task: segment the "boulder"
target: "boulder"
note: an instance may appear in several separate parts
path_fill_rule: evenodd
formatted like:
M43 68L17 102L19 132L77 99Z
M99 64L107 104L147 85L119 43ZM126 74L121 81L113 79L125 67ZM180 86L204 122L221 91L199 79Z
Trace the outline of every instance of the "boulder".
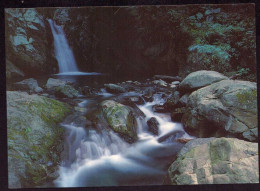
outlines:
M184 107L179 108L173 109L175 110L171 113L171 117L172 121L177 122L181 122L183 116L186 111L186 108Z
M150 118L147 122L148 128L148 132L149 130L152 134L157 135L158 135L159 123L155 117Z
M259 183L258 158L258 144L245 141L233 138L202 138L191 140L187 143L185 145L177 155L177 159L171 165L168 170L170 181L171 184L175 185L208 184L224 184L247 183Z
M65 81L57 79L49 78L46 84L46 89L47 87L48 91L52 92L58 97L63 97L74 98L79 96L80 94L80 92L73 87L70 82Z
M103 115L106 120L113 131L117 133L128 142L131 143L136 141L137 139L137 123L133 112L130 107L124 105L119 103L112 100L106 100L102 102L101 101L101 106Z
M106 89L109 93L125 93L126 91L126 89L118 85L114 84L110 84L112 83L108 84L104 84L104 85Z
M155 80L154 79L153 84L165 87L167 87L167 83L163 80L159 79L161 80Z
M199 137L217 136L215 137L230 135L252 141L257 141L258 134L257 129L258 125L257 120L257 90L256 83L247 81L231 80L223 80L208 86L200 89L192 93L189 97L187 110L182 119L185 129L192 134Z
M53 181L58 176L53 176L53 172L57 171L59 163L61 162L60 155L63 149L63 142L64 130L58 125L70 111L69 106L61 102L41 96L35 94L31 95L25 92L7 91L7 124L8 146L8 172L9 188L34 187L42 185L49 181Z
M181 81L182 79L178 76L174 76L160 75L155 75L153 78L157 80L161 80L160 79L165 81L169 83L176 81Z
M198 89L223 80L227 80L229 78L217 72L213 71L201 70L202 71L198 71L190 73L179 85L179 91L184 92L191 92Z
M22 81L15 83L15 86L18 90L27 91L38 93L42 92L43 90L42 88L38 86L38 84L37 80L36 80L32 78L28 79L26 79Z

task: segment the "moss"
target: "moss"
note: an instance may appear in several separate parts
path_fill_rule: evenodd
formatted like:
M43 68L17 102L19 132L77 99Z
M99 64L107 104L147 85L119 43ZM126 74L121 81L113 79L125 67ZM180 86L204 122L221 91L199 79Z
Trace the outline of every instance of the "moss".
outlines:
M251 90L247 91L242 91L237 94L236 95L239 102L243 104L250 103L253 101L256 101L257 99L257 91L255 90Z

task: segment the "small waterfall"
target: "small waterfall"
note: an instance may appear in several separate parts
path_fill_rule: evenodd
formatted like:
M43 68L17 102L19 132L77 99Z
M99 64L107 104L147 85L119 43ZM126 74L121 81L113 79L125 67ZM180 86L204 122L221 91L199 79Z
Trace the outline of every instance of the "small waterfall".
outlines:
M64 32L61 26L56 25L55 21L48 19L52 32L54 40L55 55L58 62L59 68L59 73L66 73L77 72L79 71L75 60L74 55L69 45Z
M160 94L154 96L154 101L137 106L142 110L146 117L137 119L138 129L138 136L139 140L133 144L128 144L115 133L106 129L103 123L97 123L97 127L87 128L76 126L72 120L61 125L66 129L66 136L65 151L67 154L62 163L59 169L59 178L54 181L55 185L59 187L81 187L112 186L158 185L162 184L163 180L167 173L167 170L172 159L178 152L182 148L183 144L175 141L176 138L194 138L185 133L181 124L172 122L168 114L160 114L152 111L152 106L156 104L163 104L165 101ZM155 117L159 123L159 135L157 136L148 132L146 122L151 117ZM77 104L88 109L93 107L88 103L92 101L88 99ZM100 93L106 100L105 90ZM178 136L177 132L182 132Z

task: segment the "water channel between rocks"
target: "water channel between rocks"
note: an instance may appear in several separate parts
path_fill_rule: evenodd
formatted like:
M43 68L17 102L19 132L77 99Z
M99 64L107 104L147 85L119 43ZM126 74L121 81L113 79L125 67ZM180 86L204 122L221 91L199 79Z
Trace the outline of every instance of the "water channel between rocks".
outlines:
M174 159L178 151L182 148L183 144L176 142L176 138L192 138L183 129L182 124L172 122L169 114L161 113L157 113L152 110L152 106L156 104L163 104L166 100L160 93L154 94L152 102L147 102L137 106L145 115L145 117L140 116L136 116L138 129L138 141L132 144L127 143L114 132L101 120L94 125L90 123L86 129L85 124L79 122L79 117L84 115L88 118L93 118L93 114L98 110L98 106L101 101L106 100L113 99L114 95L106 92L106 90L102 89L94 97L83 97L77 100L79 108L84 108L84 112L77 112L67 118L61 125L65 130L65 136L64 151L62 161L58 171L60 177L54 181L55 186L60 187L72 187L115 186L138 185L159 185L163 184L169 166ZM152 117L156 118L159 124L158 135L154 135L148 131L147 120ZM125 97L137 94L133 91L119 95Z

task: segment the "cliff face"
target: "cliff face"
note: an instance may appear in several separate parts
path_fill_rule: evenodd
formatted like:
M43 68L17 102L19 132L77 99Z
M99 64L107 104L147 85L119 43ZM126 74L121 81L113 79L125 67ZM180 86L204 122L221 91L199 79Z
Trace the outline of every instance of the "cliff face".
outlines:
M49 74L58 72L58 65L54 55L53 38L47 19L53 19L58 25L62 25L69 43L73 51L80 70L90 72L90 71L110 73L125 76L162 74L179 75L184 76L193 71L204 69L210 69L225 73L232 71L255 73L255 50L254 9L253 5L233 6L210 6L161 6L139 7L95 7L73 8L6 9L6 57L9 63L14 65L28 76L37 75L44 73Z

